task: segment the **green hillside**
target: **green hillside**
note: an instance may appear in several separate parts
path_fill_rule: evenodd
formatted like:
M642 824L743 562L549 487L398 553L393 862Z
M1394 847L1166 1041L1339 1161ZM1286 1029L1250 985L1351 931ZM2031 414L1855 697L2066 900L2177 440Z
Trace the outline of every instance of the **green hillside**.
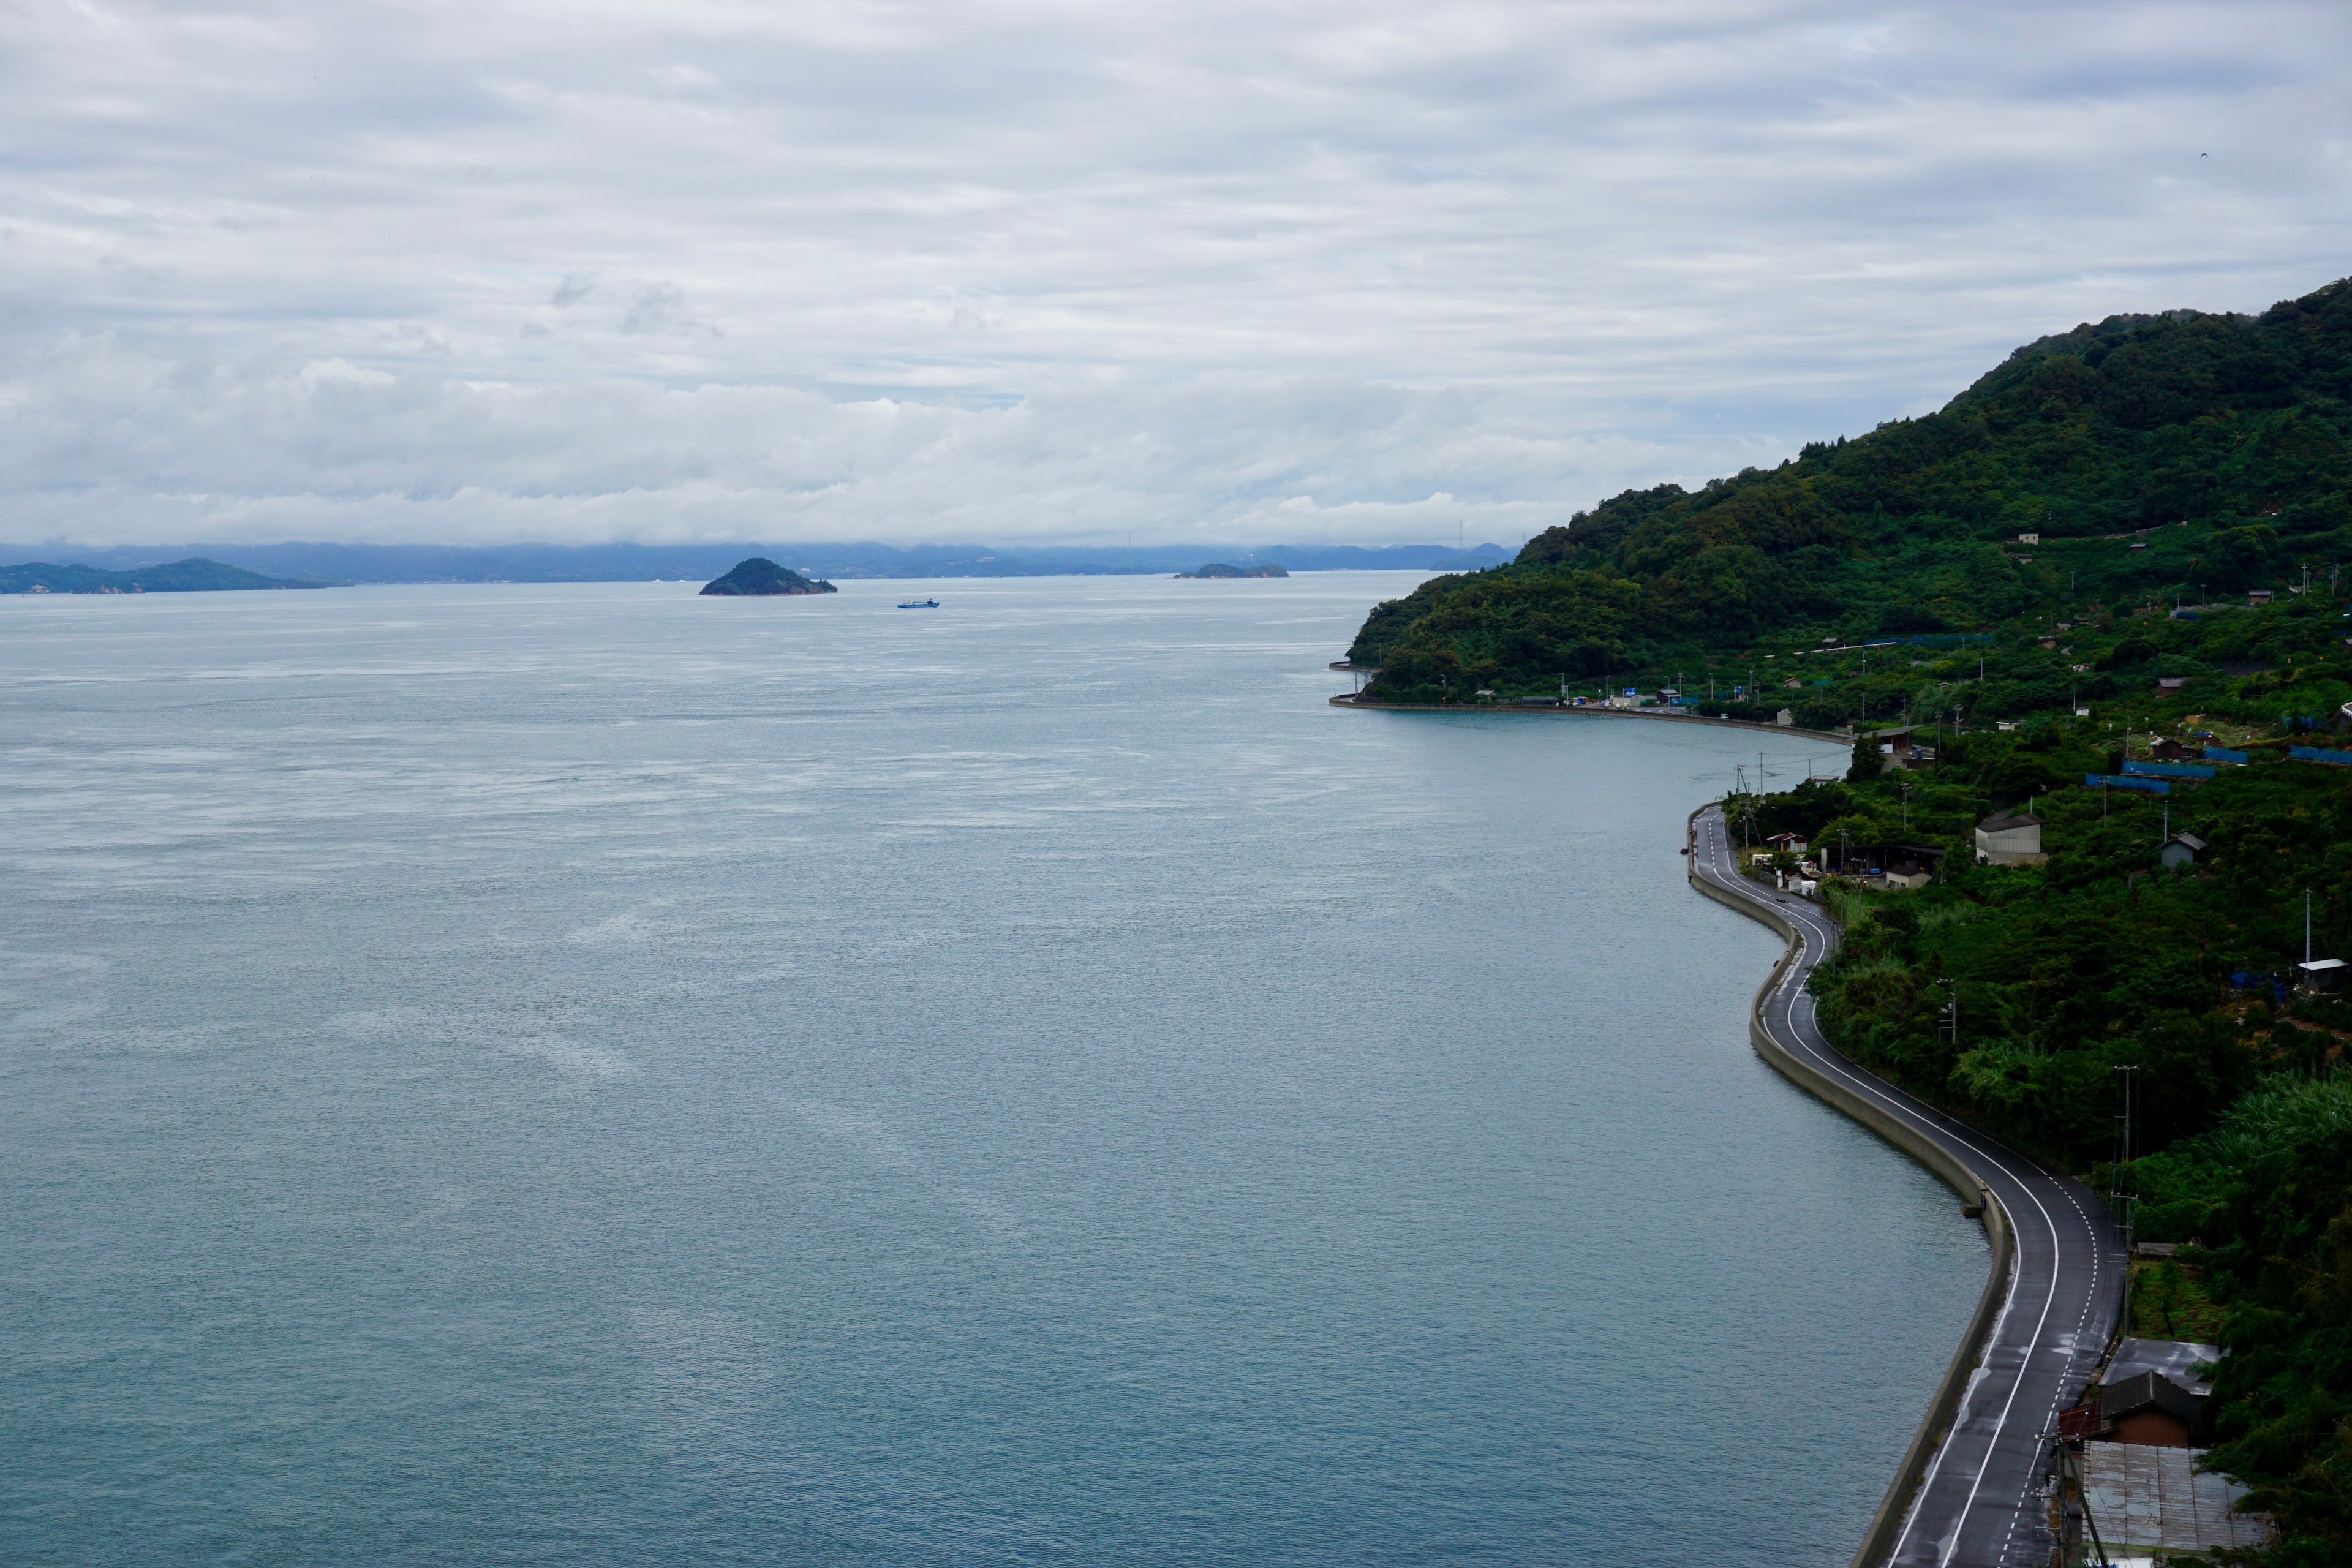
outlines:
M35 562L0 568L0 593L19 594L34 593L80 594L184 592L313 588L341 585L324 582L275 578L205 559L194 558L120 573L81 565Z
M1963 635L1990 636L1995 655L2025 653L2059 621L2078 633L2074 658L2005 659L1984 674L2011 714L2056 709L2071 696L2057 678L2130 640L2139 644L2095 671L2133 686L2143 665L2174 657L2219 665L2275 659L2277 651L2237 647L2266 634L2158 627L2124 636L2137 610L2243 600L2246 591L2327 580L2352 540L2352 279L2252 317L2189 312L2115 318L2026 345L1936 414L1805 447L1798 458L1685 490L1674 484L1624 493L1528 542L1511 565L1433 581L1370 614L1349 655L1380 669L1368 692L1377 701L1452 701L1483 688L1508 696L1682 676L1685 691L1747 686L1749 663L1769 690L1858 678L1859 666L1763 671L1831 638L1850 645L1905 637L1948 658ZM1927 713L1955 682L1956 666L1875 694L1872 719ZM1862 693L1841 690L1816 703L1815 719L1860 717Z
M1823 1027L1843 1051L1890 1079L2105 1189L2137 1193L2139 1238L2197 1245L2139 1272L2137 1332L2220 1342L2231 1349L2215 1379L2216 1462L2281 1521L2283 1540L2262 1562L2282 1568L2352 1561L2352 1076L2343 1066L2352 1034L2352 994L2315 994L2291 984L2307 938L2317 957L2352 955L2352 768L2294 758L2287 744L2255 744L2201 784L2175 780L2166 798L2084 787L2084 773L2117 771L2123 737L2097 721L2056 719L1947 738L1933 765L1888 772L1867 740L1848 779L1727 804L1743 839L1796 831L1815 844L1909 845L1945 851L1936 879L1917 891L1874 891L1833 881L1825 893L1846 939L1812 981ZM2033 805L2047 863L1999 868L1974 864L1972 826L1993 811ZM2137 1068L2137 1162L2116 1172L2114 1122L2119 1067ZM2202 843L2189 864L2162 867L2158 847L2183 832Z

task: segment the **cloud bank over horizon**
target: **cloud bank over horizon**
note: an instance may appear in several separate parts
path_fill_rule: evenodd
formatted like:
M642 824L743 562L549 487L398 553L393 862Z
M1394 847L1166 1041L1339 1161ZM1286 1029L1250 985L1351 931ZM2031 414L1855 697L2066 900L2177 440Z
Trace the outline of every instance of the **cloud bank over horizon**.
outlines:
M1513 542L1626 486L1702 479L1940 405L2018 343L2118 311L2259 309L2347 273L2352 13L2320 4L1987 5L1937 9L1768 0L1562 5L955 4L176 5L30 0L1 45L0 535L17 542L317 540L447 543L848 540L1089 543L1401 542L1468 535Z

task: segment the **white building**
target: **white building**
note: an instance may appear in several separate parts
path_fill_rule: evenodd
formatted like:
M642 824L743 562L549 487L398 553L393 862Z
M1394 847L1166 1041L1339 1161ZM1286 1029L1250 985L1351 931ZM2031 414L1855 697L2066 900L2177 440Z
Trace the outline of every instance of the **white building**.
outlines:
M2004 814L1986 819L1975 829L1976 853L1979 864L2007 865L2038 865L2045 860L2041 839L2042 818L2026 814Z

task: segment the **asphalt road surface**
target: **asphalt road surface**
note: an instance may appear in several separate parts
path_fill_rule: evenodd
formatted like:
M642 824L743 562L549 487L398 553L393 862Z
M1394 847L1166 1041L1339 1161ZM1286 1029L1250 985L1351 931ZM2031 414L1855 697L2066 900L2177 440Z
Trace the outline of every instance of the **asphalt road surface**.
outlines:
M1980 1179L2007 1214L2016 1243L2007 1295L1952 1431L1933 1456L1887 1563L1910 1568L2040 1568L2053 1555L2043 1494L2049 1455L2043 1436L2086 1384L2116 1325L2124 1262L2116 1230L2100 1199L2074 1181L1941 1114L1849 1061L1828 1044L1818 1026L1806 979L1838 943L1838 929L1818 905L1739 876L1722 813L1711 807L1694 820L1692 872L1750 902L1774 906L1795 925L1801 948L1759 1008L1763 1026L1787 1049L1937 1141Z

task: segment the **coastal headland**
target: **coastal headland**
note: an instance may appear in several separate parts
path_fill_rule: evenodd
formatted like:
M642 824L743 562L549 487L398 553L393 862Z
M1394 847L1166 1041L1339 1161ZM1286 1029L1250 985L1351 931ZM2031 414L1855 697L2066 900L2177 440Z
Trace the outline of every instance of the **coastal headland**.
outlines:
M2303 1283L2346 1268L2343 1216L2352 1213L2352 877L2342 847L2352 840L2352 592L2339 568L2352 548L2352 279L2254 314L2117 315L2026 343L1936 412L1809 445L1778 468L1623 492L1531 539L1509 565L1434 577L1370 611L1340 665L1363 683L1341 706L1559 712L1559 699L1706 706L1727 721L1850 738L1851 764L1787 790L1744 793L1735 808L1780 874L1806 874L1807 847L1899 851L1902 887L1825 887L1818 953L1801 1010L1805 1049L1913 1107L1948 1106L1968 1171L1994 1188L2018 1246L2016 1311L2030 1310L2035 1245L2084 1252L2069 1212L2099 1210L2064 1176L2005 1185L1999 1168L2076 1172L2114 1194L2122 1236L2153 1249L2132 1266L2130 1331L2216 1346L2203 1468L2243 1487L2277 1531L2270 1562L2338 1563L2352 1548L2352 1382L2342 1351L2345 1308ZM1946 1542L1955 1562L1979 1562L1981 1511L2037 1462L2019 1418L1979 1458ZM2058 1341L2011 1346L2009 1314L1930 1468L1963 1445L2008 1352L2071 1359ZM2031 1413L2049 1389L2012 1379L2005 1395ZM2073 1316L2059 1279L2032 1311ZM1923 1472L1916 1519L1945 1506ZM2015 851L1988 843L1988 831L2031 837Z

